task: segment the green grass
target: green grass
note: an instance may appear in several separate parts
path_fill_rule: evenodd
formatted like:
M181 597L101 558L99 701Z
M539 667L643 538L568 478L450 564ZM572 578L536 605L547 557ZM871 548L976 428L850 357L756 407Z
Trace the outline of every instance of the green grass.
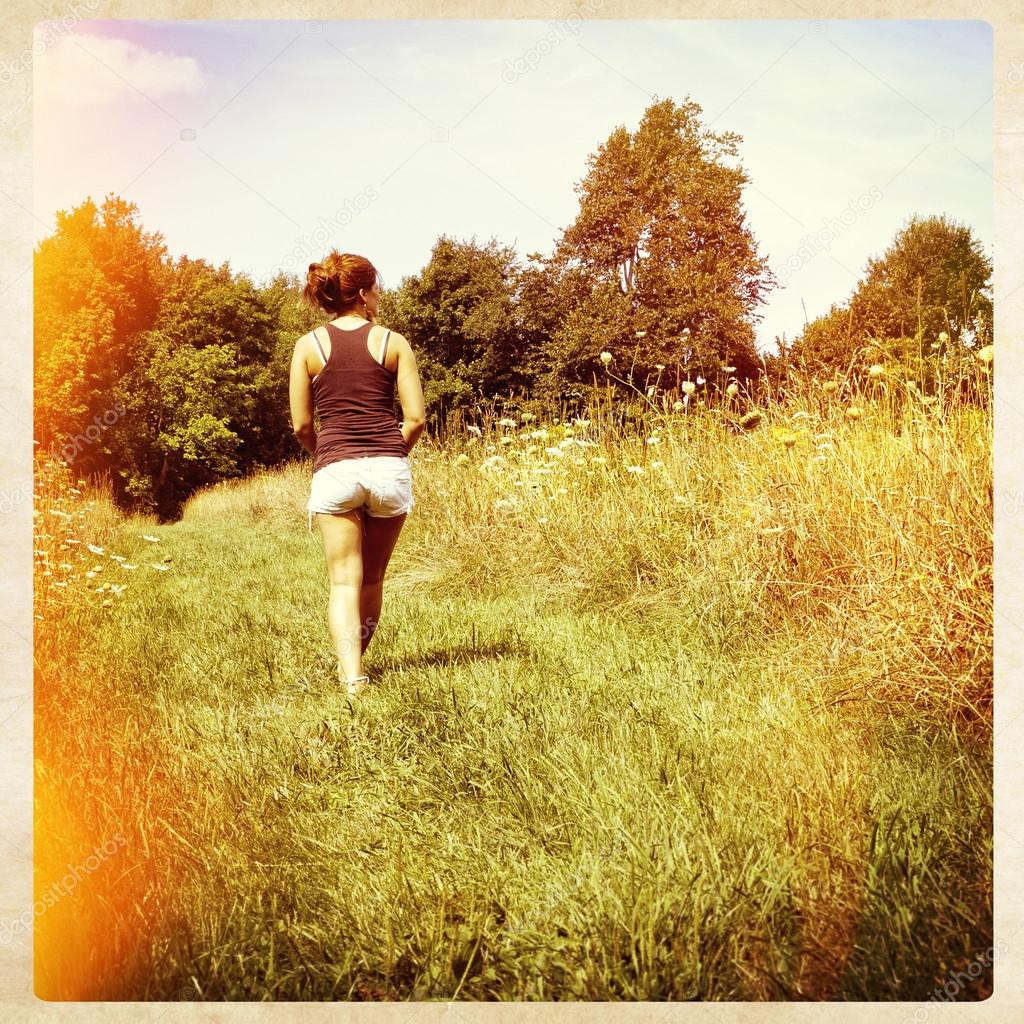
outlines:
M759 426L743 430L744 394L682 416L650 409L620 430L613 384L595 390L592 422L492 422L415 448L415 504L386 577L384 614L365 663L374 688L354 704L339 694L326 622L327 580L319 536L306 533L307 462L196 493L177 524L119 516L100 485L74 490L60 470L39 482L36 504L36 893L111 840L113 852L35 921L37 993L55 999L927 1000L984 998L991 992L992 896L992 425L988 365L971 367L981 404L967 403L958 385L925 397L894 372L869 380L790 380L785 398L765 394Z
M37 756L44 766L42 793L62 794L69 817L90 844L119 831L128 844L80 887L86 916L57 907L37 922L38 992L51 998L287 1000L429 999L744 1000L783 999L920 1000L991 941L991 745L986 733L968 733L853 686L838 667L776 629L774 639L709 612L699 621L671 595L625 605L565 579L555 588L510 585L500 553L479 546L469 570L457 545L442 549L427 470L388 578L382 622L365 661L375 689L353 705L338 693L326 619L326 575L318 536L305 533L301 470L277 478L278 502L259 497L269 481L244 482L220 508L198 505L178 524L106 521L96 541L141 567L115 577L131 585L106 608L94 592L42 611L37 649ZM40 843L58 832L43 808ZM168 573L145 567L164 553L172 556ZM958 998L983 998L985 980ZM75 855L69 839L59 863Z

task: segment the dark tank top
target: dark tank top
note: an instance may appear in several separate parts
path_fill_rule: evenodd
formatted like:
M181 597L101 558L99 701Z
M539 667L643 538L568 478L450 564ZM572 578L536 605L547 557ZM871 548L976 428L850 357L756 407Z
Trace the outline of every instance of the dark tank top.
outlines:
M324 368L311 380L315 408L320 418L313 472L342 459L381 456L407 457L408 450L395 413L395 376L373 357L367 349L368 335L373 324L369 323L353 330L342 330L327 322L331 346Z

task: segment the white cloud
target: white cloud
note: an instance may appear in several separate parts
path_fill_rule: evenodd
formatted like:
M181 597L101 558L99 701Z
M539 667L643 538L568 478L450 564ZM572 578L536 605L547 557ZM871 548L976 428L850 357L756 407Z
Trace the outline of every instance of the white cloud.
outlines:
M129 40L91 35L77 32L60 38L35 59L35 100L50 99L65 104L104 104L121 100L147 97L154 100L171 95L199 95L208 83L196 58L149 50Z

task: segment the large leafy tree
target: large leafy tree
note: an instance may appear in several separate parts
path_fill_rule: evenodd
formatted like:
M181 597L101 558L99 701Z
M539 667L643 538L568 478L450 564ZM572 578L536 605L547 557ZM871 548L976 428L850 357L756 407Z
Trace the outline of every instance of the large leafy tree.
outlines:
M969 228L942 215L925 217L913 215L881 256L869 258L865 272L846 303L832 306L828 313L811 322L794 342L791 357L835 368L848 365L858 349L870 342L880 342L885 349L904 356L918 352L945 331L953 347L977 348L989 342L992 319L991 279L992 263Z
M165 295L155 325L140 337L135 365L116 388L133 428L119 452L118 469L128 495L170 516L195 487L279 461L292 451L287 398L287 366L280 366L280 341L276 316L283 298L274 291L262 292L244 275L233 275L226 264L216 268L204 261L182 257L167 267Z
M404 333L416 347L426 403L435 413L472 403L476 397L523 385L527 380L523 346L515 321L514 294L519 268L513 247L500 245L493 239L483 244L441 236L434 245L429 262L420 274L404 278L397 290L383 294L379 319Z
M90 198L70 212L58 211L55 232L39 243L34 254L35 436L43 448L65 449L68 438L83 436L90 424L103 424L103 438L77 447L74 455L84 472L111 464L111 445L125 425L109 424L115 403L114 386L136 361L135 343L140 331L152 324L163 294L165 248L161 234L145 232L136 221L137 206L111 195L98 207Z
M991 323L992 303L990 295L992 264L969 228L942 215L922 218L915 215L899 233L881 258L868 260L866 276L859 284L852 304L855 316L865 330L878 337L936 336L941 331L947 332L952 340L972 346L977 340L979 315L984 323Z
M589 174L575 186L581 200L577 218L559 240L551 266L561 276L575 267L586 275L590 290L561 323L554 343L565 371L572 375L591 365L602 348L611 350L621 362L646 373L657 363L674 366L678 374L715 373L725 363L736 366L738 374L753 374L757 360L754 338L755 309L773 282L766 260L758 255L755 239L746 224L741 199L747 174L733 163L741 137L731 132L716 134L701 126L699 105L688 101L680 105L667 98L647 108L635 133L619 125L588 160Z

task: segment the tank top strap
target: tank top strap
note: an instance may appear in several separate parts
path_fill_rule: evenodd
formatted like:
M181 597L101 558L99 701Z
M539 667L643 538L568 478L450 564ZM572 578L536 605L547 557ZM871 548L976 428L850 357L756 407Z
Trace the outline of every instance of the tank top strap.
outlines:
M313 332L313 337L322 359L325 364L327 363L327 357L324 352L323 348L318 336L315 330Z

